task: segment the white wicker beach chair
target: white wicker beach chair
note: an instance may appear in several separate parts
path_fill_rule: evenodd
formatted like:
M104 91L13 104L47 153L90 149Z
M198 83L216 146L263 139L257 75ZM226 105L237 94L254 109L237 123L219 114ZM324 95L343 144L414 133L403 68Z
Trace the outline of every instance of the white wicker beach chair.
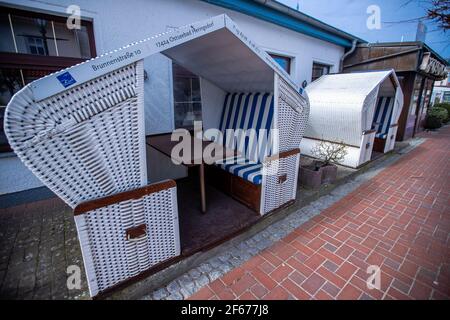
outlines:
M272 156L267 157L264 162L262 187L261 204L261 214L266 214L274 210L290 203L296 199L298 176L298 172L300 164L300 144L308 121L310 108L308 99L299 94L296 90L280 77L275 76L275 94L278 98L273 127L277 129L278 133L278 146L276 146Z
M28 85L13 97L8 106L5 117L5 130L12 148L28 168L51 190L76 211L75 220L81 246L90 293L94 296L169 258L179 255L178 218L175 182L165 182L129 192L147 184L143 114L143 62L139 61L120 68L43 100L36 102L33 94L32 85ZM136 227L145 230L145 237L128 237Z
M26 86L11 99L5 114L5 132L14 151L29 169L50 189L73 208L81 202L140 187L147 183L143 115L143 74L142 61L125 66L103 76L74 87L36 103L31 85Z
M347 147L347 153L340 164L355 168L359 167L371 160L373 151L386 152L393 150L398 126L398 121L403 103L403 94L398 80L394 70L376 71L324 75L306 88L309 96L311 107L310 117L304 138L301 143L301 147L304 154L314 157L316 155L312 152L319 141L326 141L331 144L342 143Z

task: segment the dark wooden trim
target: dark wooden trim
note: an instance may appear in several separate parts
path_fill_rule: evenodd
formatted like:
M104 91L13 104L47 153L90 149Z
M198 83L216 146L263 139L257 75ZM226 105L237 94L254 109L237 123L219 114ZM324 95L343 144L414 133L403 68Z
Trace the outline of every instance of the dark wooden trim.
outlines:
M398 125L398 123L394 124L392 124L391 123L390 128L397 127Z
M147 229L146 224L142 224L125 230L128 241L129 240L137 239L145 235L147 231Z
M64 23L65 24L69 15L69 14L58 13L52 14L47 13L35 8L29 8L34 11L32 11L19 9L7 6L0 5L0 12L15 15L32 18L39 18L49 20L56 22ZM93 22L89 19L82 17L80 22L82 26L87 26Z
M51 14L43 12L38 9L32 8L33 11L24 10L2 5L0 5L0 12L20 16L32 18L39 18L51 21L65 24L70 14L58 14L60 13ZM95 41L94 31L94 27L92 19L81 17L80 22L81 26L87 27L86 28L89 40L90 52L92 58L97 56ZM53 58L61 58L59 57L52 57Z
M386 145L386 139L376 138L375 137L372 150L376 152L384 153L385 143Z
M284 183L287 179L287 174L283 174L283 175L278 176L278 184L280 184Z
M80 204L75 207L74 212L74 216L79 215L97 209L108 206L113 204L132 199L138 199L144 196L164 190L171 188L176 187L176 182L173 180L168 180L152 184L136 189L119 193L101 198L96 199L85 202Z
M282 152L278 154L273 155L269 157L266 157L263 162L266 163L268 162L278 160L276 159L286 158L296 154L298 154L300 153L300 149L299 148L295 148L287 151Z
M149 144L151 143L147 142L147 138L162 136L172 134L172 131L169 131L169 132L154 134L149 134L145 136L146 138L146 143L149 147L151 145Z
M209 183L218 189L245 205L259 214L261 199L261 185L256 185L238 176L236 176L214 165L207 165L206 168L208 170L206 176Z
M421 50L421 48L413 48L415 49L407 50L403 51L378 57L372 58L366 60L360 61L356 63L345 65L343 67L344 69L366 64L395 57L403 55L412 53ZM412 70L410 71L414 71L416 70Z
M319 139L310 137L306 137L305 135L304 139L305 138L317 141L323 141L331 143L339 143L345 146L355 148L360 148L360 146L357 146L344 143L333 141L323 139ZM375 130L372 131L375 132Z
M23 69L40 70L58 71L64 68L70 67L79 63L86 61L85 59L65 57L49 56L43 56L27 54L19 53L12 53L0 52L0 67L4 68Z
M363 133L361 134L366 135L371 134L377 131L374 129L370 129L372 130L367 130L363 131Z
M272 210L265 214L264 214L263 218L265 218L275 213L292 205L296 202L296 199L293 199Z
M94 24L91 22L87 22L90 23L86 26L87 28L87 32L89 41L89 45L90 49L91 58L96 57L97 57L97 54L95 41Z

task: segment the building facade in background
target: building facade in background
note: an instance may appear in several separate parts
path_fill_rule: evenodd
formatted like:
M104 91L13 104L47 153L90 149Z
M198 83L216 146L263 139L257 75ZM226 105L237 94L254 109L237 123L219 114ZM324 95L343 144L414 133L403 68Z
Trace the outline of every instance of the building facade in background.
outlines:
M397 140L401 141L411 138L418 132L422 131L427 111L432 101L433 88L435 81L443 80L447 75L446 69L447 61L434 52L434 51L422 42L399 42L397 43L384 43L366 44L358 45L355 51L346 58L344 62L344 72L394 69L400 82L404 96L404 103L399 121L399 127L397 133Z
M447 70L447 77L444 79L440 81L436 81L434 87L431 102L432 100L432 104L439 103L450 103L450 68L448 65ZM450 58L446 61L450 64Z

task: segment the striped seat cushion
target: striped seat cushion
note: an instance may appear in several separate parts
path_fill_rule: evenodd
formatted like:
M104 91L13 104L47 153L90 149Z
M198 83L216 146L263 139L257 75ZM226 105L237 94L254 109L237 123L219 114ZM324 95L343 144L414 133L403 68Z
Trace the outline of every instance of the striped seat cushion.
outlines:
M223 136L223 144L229 148L240 151L241 155L248 159L256 162L260 162L267 156L271 155L270 130L272 125L274 110L273 103L273 95L270 93L228 93L225 99L220 125L220 130ZM235 130L242 129L245 133L232 134L229 129ZM248 130L253 128L255 131Z
M240 152L240 157L227 162L226 164L218 163L221 168L231 173L255 184L261 184L262 178L261 172L263 159L272 154L272 146L270 134L272 125L274 110L273 102L274 104L273 94L269 93L228 93L225 99L219 128L223 135L222 140L223 145Z
M262 180L262 164L253 162L247 159L241 157L237 157L231 161L229 160L225 163L217 163L222 169L227 171L232 174L240 177L252 183L257 185L261 184Z
M375 112L373 126L372 124L372 129L376 130L376 137L378 138L385 139L388 133L392 116L394 100L392 97L379 97L376 108Z

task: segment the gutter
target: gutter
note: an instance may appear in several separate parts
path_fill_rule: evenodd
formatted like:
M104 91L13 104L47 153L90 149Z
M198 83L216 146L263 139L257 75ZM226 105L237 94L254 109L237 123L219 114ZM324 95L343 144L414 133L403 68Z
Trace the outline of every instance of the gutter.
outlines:
M356 48L357 44L358 41L355 38L352 42L352 46L350 50L343 55L340 59L339 69L339 73L341 73L343 70L343 65L345 58L354 52Z
M274 0L253 0L253 1L280 12L290 16L298 20L300 20L312 25L323 30L337 35L351 41L355 39L362 43L368 43L364 40L346 32L326 23L304 13L296 10L284 4Z
M207 3L232 10L248 15L264 21L269 22L305 35L331 43L342 47L349 48L352 46L352 40L356 39L360 42L367 43L360 39L295 10L275 1L271 0L201 0Z

